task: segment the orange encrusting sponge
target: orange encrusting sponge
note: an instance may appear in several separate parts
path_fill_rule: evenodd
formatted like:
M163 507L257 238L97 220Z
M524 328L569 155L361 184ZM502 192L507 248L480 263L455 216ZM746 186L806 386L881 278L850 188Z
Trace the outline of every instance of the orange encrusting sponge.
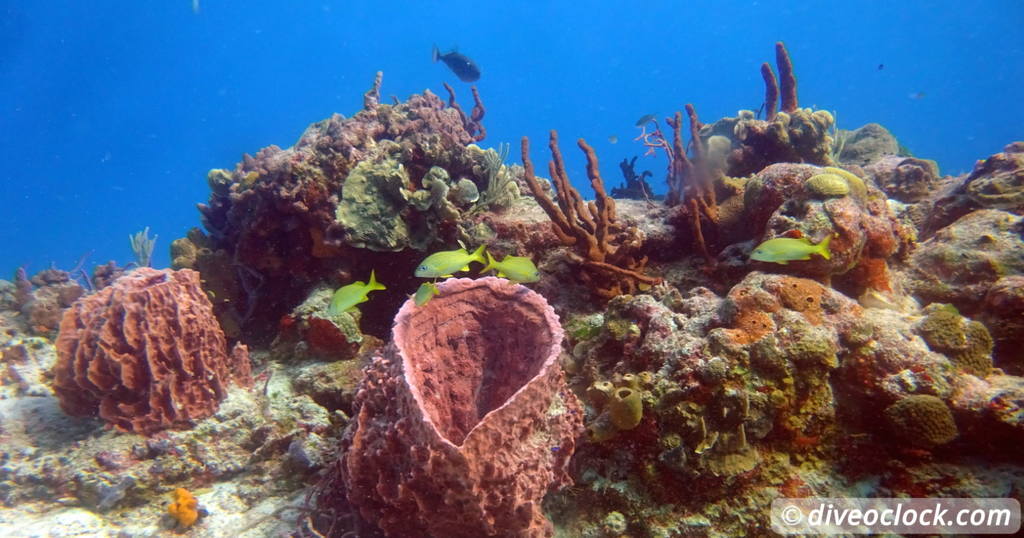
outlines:
M198 517L198 501L189 491L183 488L177 488L174 492L175 502L168 505L168 511L179 523L183 527L189 527L195 523Z

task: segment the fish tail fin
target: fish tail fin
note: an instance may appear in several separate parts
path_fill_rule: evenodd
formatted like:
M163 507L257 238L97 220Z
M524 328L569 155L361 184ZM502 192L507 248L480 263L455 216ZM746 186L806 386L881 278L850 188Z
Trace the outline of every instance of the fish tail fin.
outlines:
M834 234L830 234L823 239L817 246L817 253L827 260L830 260L831 254L829 248L830 242Z
M367 286L369 291L376 290L386 290L385 286L376 280L375 275L375 271L371 270L370 278Z
M487 263L484 257L484 251L485 245L481 244L471 255L467 265L473 261L477 261L481 263Z
M440 51L437 46L436 44L433 45L432 54L432 60L436 63L440 58Z
M486 252L487 261L484 267L480 271L481 274L493 269L497 262L493 257L490 252Z

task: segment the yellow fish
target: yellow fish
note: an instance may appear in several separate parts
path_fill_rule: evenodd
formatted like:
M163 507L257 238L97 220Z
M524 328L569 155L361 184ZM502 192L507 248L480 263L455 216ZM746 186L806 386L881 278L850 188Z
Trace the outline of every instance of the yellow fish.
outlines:
M439 294L439 290L433 282L424 282L417 290L413 297L416 306L423 306L435 295Z
M328 309L329 314L334 315L355 310L356 305L368 300L368 292L387 289L384 285L376 281L375 276L375 272L371 271L369 282L365 283L361 281L357 281L340 288L334 293Z
M449 251L443 251L432 254L422 261L415 271L415 276L425 278L451 277L455 272L470 270L469 263L474 262L485 263L483 256L484 246L482 245L472 253L468 253L465 248Z
M518 283L527 283L536 282L541 278L538 269L528 257L516 256L507 256L500 262L496 261L488 251L487 256L488 263L481 269L481 273L493 269L498 271L498 276L503 277Z
M749 256L753 260L785 264L791 261L811 259L812 254L818 254L826 260L830 259L829 244L832 236L828 235L819 244L813 244L806 238L778 238L767 240L756 247Z

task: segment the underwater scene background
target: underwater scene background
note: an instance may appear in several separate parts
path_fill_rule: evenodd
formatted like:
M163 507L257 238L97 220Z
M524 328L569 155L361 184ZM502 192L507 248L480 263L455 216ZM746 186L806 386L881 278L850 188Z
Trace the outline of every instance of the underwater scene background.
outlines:
M532 2L484 6L476 3L191 2L0 3L0 150L4 157L0 313L0 536L493 536L640 537L771 535L770 503L781 497L1021 497L1024 482L1024 197L1024 8L1020 3L720 2L708 5Z

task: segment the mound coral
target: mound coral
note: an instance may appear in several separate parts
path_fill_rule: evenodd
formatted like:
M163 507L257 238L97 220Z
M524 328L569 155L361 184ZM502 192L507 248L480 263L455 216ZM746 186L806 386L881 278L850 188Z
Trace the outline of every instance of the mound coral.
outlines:
M582 427L579 403L565 385L558 361L563 333L557 318L544 299L527 288L488 276L481 279L450 279L437 285L441 292L423 307L407 301L396 316L392 345L369 365L355 401L356 418L343 439L343 455L335 469L344 482L348 499L360 515L390 536L551 536L552 530L539 505L546 491L570 483L566 469ZM321 497L320 508L327 511L339 491Z
M885 409L885 416L892 431L903 441L927 448L948 443L957 437L958 431L951 412L944 402L940 398L930 395L912 395L901 399Z
M59 358L55 368L54 388L64 411L74 416L98 416L121 430L149 434L165 428L182 428L215 412L231 381L246 385L251 384L249 359L246 347L238 343L229 355L223 334L213 314L211 305L200 285L198 273L190 270L166 271L138 268L96 293L79 299L63 315L56 345Z
M982 323L965 319L952 305L931 305L925 310L928 315L915 327L932 350L947 355L956 366L968 373L984 378L991 372L993 341L991 335Z

